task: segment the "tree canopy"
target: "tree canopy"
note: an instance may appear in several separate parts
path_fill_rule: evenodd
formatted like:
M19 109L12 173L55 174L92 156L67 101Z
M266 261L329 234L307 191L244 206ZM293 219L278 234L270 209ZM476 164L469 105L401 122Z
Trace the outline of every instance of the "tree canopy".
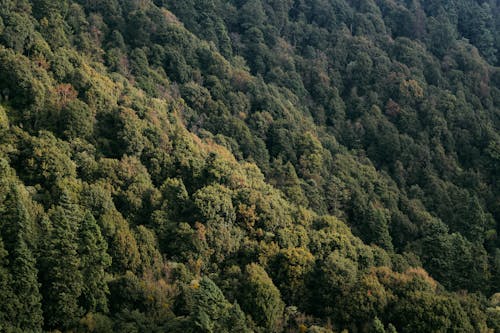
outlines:
M0 332L226 332L494 332L500 330L500 48L500 7L497 1L459 0L414 1L390 0L105 0L0 0Z

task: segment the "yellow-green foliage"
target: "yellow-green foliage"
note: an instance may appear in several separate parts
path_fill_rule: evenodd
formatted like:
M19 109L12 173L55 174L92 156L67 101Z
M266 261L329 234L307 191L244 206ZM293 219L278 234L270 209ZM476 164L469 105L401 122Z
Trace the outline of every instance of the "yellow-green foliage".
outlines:
M9 127L9 120L6 111L4 107L0 105L0 131L4 131L8 129Z

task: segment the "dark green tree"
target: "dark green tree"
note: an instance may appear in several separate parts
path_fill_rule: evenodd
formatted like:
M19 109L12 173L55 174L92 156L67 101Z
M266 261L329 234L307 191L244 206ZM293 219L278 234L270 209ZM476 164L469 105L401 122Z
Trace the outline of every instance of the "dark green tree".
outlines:
M17 299L11 287L12 278L8 268L8 252L5 250L3 242L0 236L0 295L4 301L0 302L0 330L7 331L14 330L15 325L14 320L16 303Z
M245 277L242 286L241 297L239 298L242 308L245 312L250 314L255 322L269 332L280 332L283 319L284 303L281 299L280 293L269 277L264 269L259 264L250 264L246 266Z
M50 233L45 235L44 244L42 250L40 263L43 303L43 312L45 320L45 327L49 329L61 328L69 329L75 326L82 314L82 310L78 302L84 286L82 275L80 270L81 264L78 252L78 244L77 229L81 219L78 206L71 203L69 196L65 192L61 199L61 205L54 207L49 213L51 223Z
M80 224L78 232L78 239L79 243L78 254L80 261L80 268L83 281L83 286L79 301L79 305L83 308L85 312L108 312L107 300L108 290L106 271L111 266L111 258L107 253L107 244L102 235L100 229L92 215L87 211Z
M245 318L237 304L232 305L227 301L219 288L209 279L204 277L199 281L199 285L194 295L194 300L193 311L191 315L194 324L198 331L207 333L224 332L232 332L245 333L250 332L246 324Z
M12 289L18 300L18 306L16 310L15 326L24 331L29 331L38 332L42 330L44 319L42 313L42 298L39 289L40 285L38 281L38 271L36 267L35 259L33 255L25 241L22 233L20 233L17 242L16 247L13 252L12 270Z

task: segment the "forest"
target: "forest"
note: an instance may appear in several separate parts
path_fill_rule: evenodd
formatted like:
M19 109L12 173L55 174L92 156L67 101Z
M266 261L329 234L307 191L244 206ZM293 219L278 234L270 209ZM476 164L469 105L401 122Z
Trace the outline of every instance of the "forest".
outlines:
M493 0L0 0L0 332L52 332L313 333L500 332L500 2Z

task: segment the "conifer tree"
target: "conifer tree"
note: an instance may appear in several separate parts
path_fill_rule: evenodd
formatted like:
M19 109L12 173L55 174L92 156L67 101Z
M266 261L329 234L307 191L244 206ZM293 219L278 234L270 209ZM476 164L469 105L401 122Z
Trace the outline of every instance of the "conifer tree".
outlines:
M40 292L35 259L32 253L28 247L23 237L22 232L18 236L16 247L13 252L12 273L12 288L18 300L16 311L16 326L24 331L28 331L37 332L41 331L43 324L43 318L41 304L41 296Z
M79 230L79 248L78 252L80 260L81 273L84 282L83 285L82 293L79 299L80 304L86 312L107 312L108 308L107 303L107 294L109 294L106 278L106 270L111 264L111 259L107 252L107 244L102 235L99 227L91 213L87 212L82 221Z
M8 252L5 250L2 238L0 235L0 299L3 301L0 301L0 332L9 331L9 329L12 329L11 321L14 313L15 299L13 292L10 285L11 280L11 276L7 266L8 264Z
M9 252L7 268L11 277L11 281L8 288L12 293L10 300L13 312L10 320L12 325L24 331L40 331L43 324L43 319L41 307L41 296L39 291L38 272L35 259L31 248L36 242L34 220L32 214L29 213L27 207L27 199L22 187L14 182L13 178L6 177L5 196L0 199L3 207L0 213L0 233L3 239L9 239L5 244L5 250Z
M43 308L46 328L51 329L59 328L68 329L75 325L81 314L81 309L78 304L78 300L81 295L83 287L82 275L80 271L80 260L78 256L77 228L76 205L70 203L69 199L67 194L62 194L61 205L54 208L49 214L52 225L52 230L50 234L47 238L45 248L42 255L41 269L43 302Z

